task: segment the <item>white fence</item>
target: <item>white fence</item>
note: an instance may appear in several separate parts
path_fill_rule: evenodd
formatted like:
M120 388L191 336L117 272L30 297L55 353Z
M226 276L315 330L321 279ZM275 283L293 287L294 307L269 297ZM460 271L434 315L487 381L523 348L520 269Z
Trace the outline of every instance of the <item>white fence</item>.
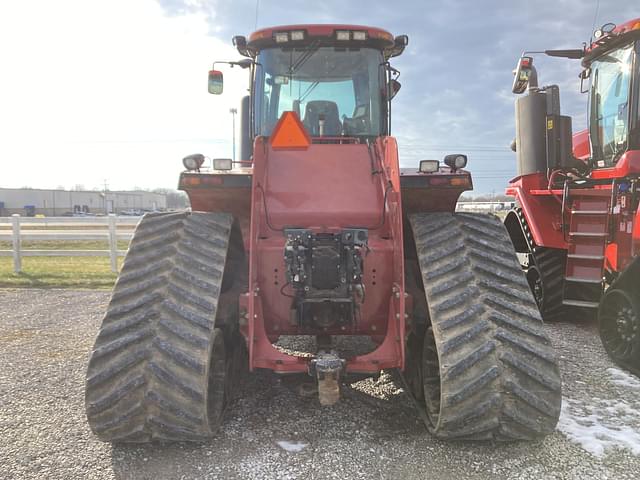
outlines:
M0 250L0 257L13 256L14 272L19 273L22 269L22 257L31 256L99 256L110 257L111 270L117 273L117 257L126 255L126 250L117 250L117 240L129 240L133 234L132 230L124 232L118 232L118 227L127 226L135 226L140 221L140 217L117 217L113 214L103 217L25 217L15 214L10 217L0 217L0 226L11 225L11 230L0 230L0 240L12 242L12 250ZM40 250L22 249L22 240L32 241L37 240L57 241L76 240L104 240L109 248L105 250ZM37 227L23 230L24 226ZM70 226L85 229L69 229ZM94 229L87 229L87 227L97 227ZM63 229L55 230L56 226ZM38 229L37 225L44 228Z
M510 201L505 202L503 201L490 201L488 202L458 202L456 206L456 211L461 212L477 211L484 212L507 211L514 207L514 202Z

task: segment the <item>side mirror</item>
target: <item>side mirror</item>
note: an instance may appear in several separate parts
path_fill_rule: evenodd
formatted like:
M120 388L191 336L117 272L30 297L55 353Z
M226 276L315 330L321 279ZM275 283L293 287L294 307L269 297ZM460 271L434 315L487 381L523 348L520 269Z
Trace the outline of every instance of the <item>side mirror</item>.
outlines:
M533 58L524 56L519 59L518 64L514 73L515 76L512 87L512 92L515 94L523 94L529 84L530 79L533 69Z
M394 79L392 79L390 83L389 101L390 100L392 100L400 90L401 88L401 83Z
M210 94L214 94L218 95L223 93L223 76L222 72L215 70L210 70L208 77L208 91Z

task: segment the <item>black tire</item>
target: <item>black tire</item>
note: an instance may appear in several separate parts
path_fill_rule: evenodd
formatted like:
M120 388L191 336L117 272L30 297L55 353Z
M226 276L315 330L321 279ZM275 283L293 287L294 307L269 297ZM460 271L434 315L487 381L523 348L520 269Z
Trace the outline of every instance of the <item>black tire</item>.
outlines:
M86 382L86 412L91 429L101 440L117 442L145 442L154 440L199 441L211 436L219 425L225 400L227 360L223 330L214 327L233 218L226 214L177 212L145 215L136 230L98 335L89 363Z
M561 403L561 382L555 353L543 329L543 323L506 231L499 219L491 215L435 213L410 216L431 324L424 335L421 368L429 430L439 438L458 439L532 440L551 433L557 424Z
M640 302L629 292L623 289L613 288L606 292L600 304L598 315L598 321L600 337L604 347L611 359L619 365L636 373L640 372Z

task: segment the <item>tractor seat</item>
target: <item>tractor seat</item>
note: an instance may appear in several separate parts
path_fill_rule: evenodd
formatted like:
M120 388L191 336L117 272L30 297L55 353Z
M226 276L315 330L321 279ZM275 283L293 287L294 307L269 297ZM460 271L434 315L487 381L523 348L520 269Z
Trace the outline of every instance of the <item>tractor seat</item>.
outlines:
M319 125L320 116L324 116L324 127L323 136L338 136L341 134L342 126L339 118L339 114L337 104L331 101L324 101L319 100L307 102L303 124L311 136L320 136Z

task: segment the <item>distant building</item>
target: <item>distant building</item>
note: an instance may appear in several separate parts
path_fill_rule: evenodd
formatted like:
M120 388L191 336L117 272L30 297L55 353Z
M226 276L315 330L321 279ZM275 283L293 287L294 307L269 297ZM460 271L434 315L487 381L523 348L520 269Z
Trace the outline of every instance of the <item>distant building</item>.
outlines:
M41 214L47 216L60 216L75 213L101 214L114 213L131 213L146 210L165 210L167 206L166 194L162 194L143 191L84 191L50 190L23 188L19 189L5 188L0 188L0 216L7 216L15 213L26 216Z

